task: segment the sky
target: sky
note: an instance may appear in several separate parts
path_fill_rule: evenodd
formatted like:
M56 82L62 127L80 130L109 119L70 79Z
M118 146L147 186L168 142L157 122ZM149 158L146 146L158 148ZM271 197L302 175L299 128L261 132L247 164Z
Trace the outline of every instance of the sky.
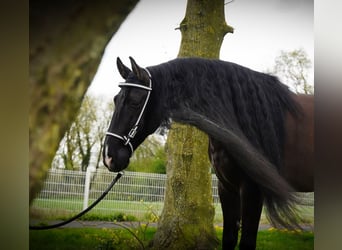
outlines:
M234 28L234 33L226 34L221 48L220 59L237 63L255 70L264 72L273 68L275 59L281 50L290 51L296 49L303 48L314 66L314 7L313 0L260 0L256 1L246 0L226 0L225 11L226 22ZM96 74L87 93L111 101L113 97L119 90L117 83L123 80L116 69L116 58L120 57L124 64L130 67L128 56L133 57L140 66L145 67L159 64L177 57L181 39L181 32L177 28L185 15L186 5L186 0L141 0L127 17L106 47L105 52ZM314 81L313 66L309 72L309 83Z

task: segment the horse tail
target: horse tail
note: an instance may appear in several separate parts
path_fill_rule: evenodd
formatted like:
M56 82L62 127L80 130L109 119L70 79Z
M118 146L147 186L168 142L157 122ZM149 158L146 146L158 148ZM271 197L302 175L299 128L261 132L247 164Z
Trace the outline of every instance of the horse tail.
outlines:
M298 221L299 217L296 210L295 205L298 201L293 189L279 174L275 166L253 147L243 135L241 132L220 126L202 115L187 108L182 108L172 113L172 117L175 121L192 125L207 133L209 136L218 141L225 147L228 153L247 176L256 183L263 195L267 213L267 217L272 224L277 227L282 226L289 229L300 228ZM216 174L221 182L225 183L226 178L222 172Z

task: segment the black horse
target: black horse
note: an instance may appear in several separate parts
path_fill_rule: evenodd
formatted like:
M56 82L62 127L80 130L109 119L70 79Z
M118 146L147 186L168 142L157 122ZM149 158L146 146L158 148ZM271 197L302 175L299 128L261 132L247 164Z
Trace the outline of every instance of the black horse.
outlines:
M161 125L169 124L170 120L193 125L207 133L210 139L209 156L219 180L219 194L224 217L223 249L234 249L237 243L239 226L241 221L242 232L240 242L240 249L255 249L257 232L263 203L266 206L268 217L272 224L289 228L298 227L298 220L294 206L297 201L293 191L313 191L313 96L295 95L274 76L254 71L239 65L225 61L194 58L177 59L152 67L140 68L131 57L132 71L117 58L118 69L125 82L119 84L121 91L114 97L115 109L105 141L103 154L104 163L109 170L116 172L125 169L134 150L152 133Z

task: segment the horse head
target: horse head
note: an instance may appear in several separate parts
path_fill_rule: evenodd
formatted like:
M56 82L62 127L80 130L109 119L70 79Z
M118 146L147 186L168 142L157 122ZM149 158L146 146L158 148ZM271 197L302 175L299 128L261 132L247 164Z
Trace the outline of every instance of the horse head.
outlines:
M125 80L125 82L119 83L120 91L114 98L115 111L114 111L104 143L103 158L104 164L110 171L117 172L123 170L128 166L130 158L134 151L144 140L148 135L154 132L159 125L153 118L153 112L150 111L154 106L151 96L152 90L152 79L150 73L146 68L142 68L138 66L134 59L130 57L132 71L123 64L121 60L117 57L117 67L121 75Z

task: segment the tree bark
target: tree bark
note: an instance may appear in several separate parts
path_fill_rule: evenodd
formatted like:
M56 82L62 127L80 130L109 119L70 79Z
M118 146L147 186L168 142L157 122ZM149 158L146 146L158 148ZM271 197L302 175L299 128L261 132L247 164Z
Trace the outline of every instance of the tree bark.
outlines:
M167 139L168 162L167 167L167 179L165 201L163 210L153 242L154 249L216 249L218 242L213 225L213 221L215 213L212 200L212 190L210 164L208 158L208 136L199 130L191 126L173 123ZM188 0L185 17L179 26L182 34L182 40L178 57L189 57L194 56L208 58L218 58L222 42L226 33L233 32L233 28L226 24L224 14L224 0Z
M84 95L97 69L106 45L125 18L135 5L138 0L114 1L84 1L80 0L66 1L46 1L32 0L30 4L30 35L29 39L30 45L29 55L30 59L29 74L29 94L30 100L29 123L29 174L30 182L29 187L30 203L38 192L52 161L61 139L69 128L79 109Z

